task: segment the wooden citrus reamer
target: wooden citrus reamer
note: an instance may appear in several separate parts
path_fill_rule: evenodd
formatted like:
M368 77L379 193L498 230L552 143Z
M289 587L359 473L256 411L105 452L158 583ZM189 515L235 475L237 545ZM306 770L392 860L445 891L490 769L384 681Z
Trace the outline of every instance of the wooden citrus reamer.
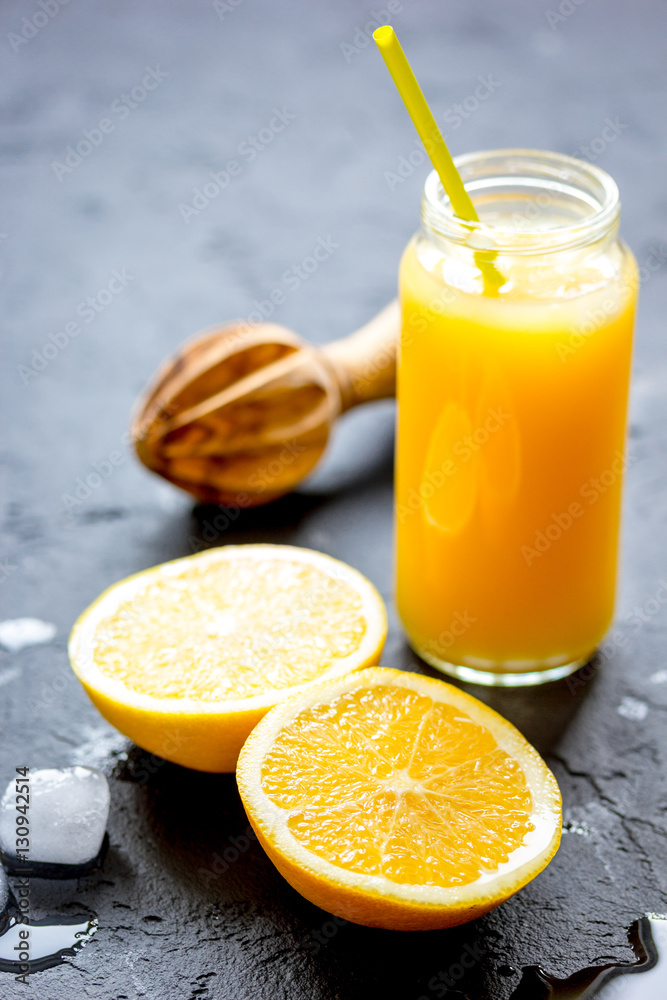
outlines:
M138 456L147 467L204 502L258 507L292 490L312 470L324 452L332 426L340 414L364 402L395 395L396 354L399 335L399 306L395 300L364 327L347 337L320 348L305 342L288 328L274 324L240 322L210 329L184 343L174 356L164 363L138 400L131 430Z

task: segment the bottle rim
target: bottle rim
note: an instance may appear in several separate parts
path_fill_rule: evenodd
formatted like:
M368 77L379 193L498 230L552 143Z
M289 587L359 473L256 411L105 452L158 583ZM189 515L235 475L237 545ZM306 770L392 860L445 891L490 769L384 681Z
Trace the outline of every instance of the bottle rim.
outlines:
M620 212L619 188L609 174L593 164L564 154L540 150L516 148L467 153L454 159L465 186L474 203L476 197L512 190L526 197L527 204L538 210L549 202L548 191L562 200L571 199L572 205L589 212L578 219L546 229L530 228L531 217L528 213L522 219L526 224L526 229L459 219L454 212L436 172L432 171L426 179L422 201L422 222L427 229L448 240L476 251L484 250L514 254L545 253L583 247L617 231Z

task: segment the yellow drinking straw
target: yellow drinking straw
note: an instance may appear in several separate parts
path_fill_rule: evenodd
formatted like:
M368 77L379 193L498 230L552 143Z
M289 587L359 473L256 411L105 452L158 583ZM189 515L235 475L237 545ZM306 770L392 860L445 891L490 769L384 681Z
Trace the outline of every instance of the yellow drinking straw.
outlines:
M455 214L462 220L478 222L479 218L474 206L466 190L443 137L395 33L393 27L385 25L374 30L373 37L431 161L449 198ZM504 280L493 263L494 252L477 252L474 257L484 277L485 291L495 293Z
M373 37L431 161L451 202L456 215L465 220L479 221L478 215L466 190L443 137L393 28L386 25L375 30Z

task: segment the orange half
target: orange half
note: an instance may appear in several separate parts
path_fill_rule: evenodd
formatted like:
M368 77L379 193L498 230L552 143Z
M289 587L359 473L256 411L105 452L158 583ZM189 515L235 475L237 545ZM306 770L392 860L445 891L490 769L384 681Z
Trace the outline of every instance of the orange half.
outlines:
M238 759L237 782L246 811L262 845L283 876L307 899L333 914L361 924L394 929L430 929L454 926L475 918L503 902L544 869L557 850L561 832L561 799L557 781L537 752L510 723L476 699L449 684L420 675L376 667L333 682L317 684L273 709L251 734Z
M384 602L372 584L354 568L319 552L285 545L253 544L221 547L148 569L109 588L82 614L72 630L69 646L71 666L103 717L143 749L187 767L214 772L234 770L239 751L254 725L279 701L317 681L338 677L378 662L387 630Z

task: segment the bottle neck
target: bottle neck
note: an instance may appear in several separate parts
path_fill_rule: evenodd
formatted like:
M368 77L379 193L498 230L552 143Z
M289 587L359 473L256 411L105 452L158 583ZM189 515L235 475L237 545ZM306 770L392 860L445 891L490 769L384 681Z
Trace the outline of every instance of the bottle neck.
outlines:
M527 150L502 150L469 154L455 161L479 216L479 221L464 221L456 216L435 172L427 177L422 202L422 220L425 231L443 247L459 248L464 253L484 252L527 258L608 246L616 239L619 224L620 206L617 187L609 175L593 165L561 154Z

